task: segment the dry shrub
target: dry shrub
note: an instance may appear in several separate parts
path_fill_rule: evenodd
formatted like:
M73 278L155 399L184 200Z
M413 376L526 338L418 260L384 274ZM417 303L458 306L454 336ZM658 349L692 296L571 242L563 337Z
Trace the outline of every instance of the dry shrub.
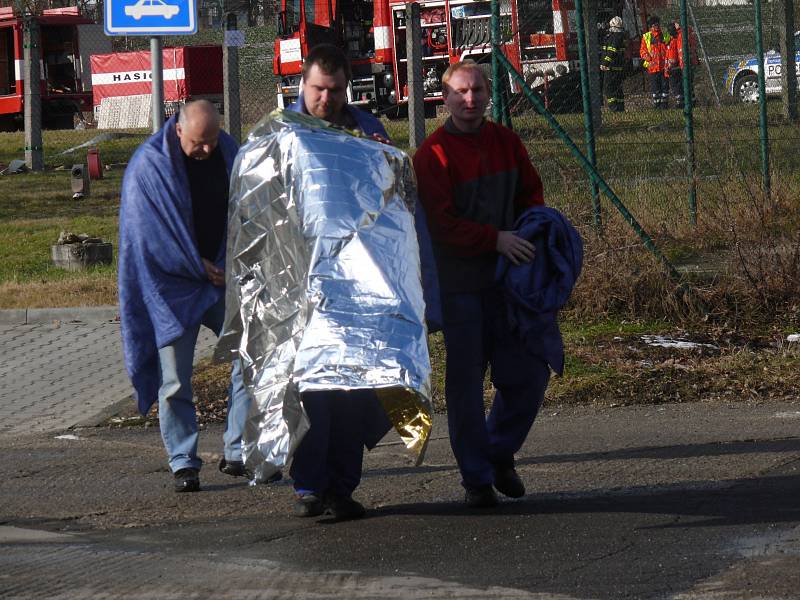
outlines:
M692 298L687 296L685 283L671 280L663 264L646 248L644 243L618 213L612 214L606 213L601 233L590 225L581 225L590 221L585 209L574 205L561 207L580 231L584 241L584 263L581 277L564 312L568 319L596 321L611 317L636 320L643 319L668 319L678 322L686 320L693 312Z
M783 182L774 188L770 200L740 180L717 181L698 188L698 224L693 226L664 207L676 201L668 189L660 200L656 192L648 190L648 200L659 202L660 211L649 211L641 200L631 210L652 236L659 248L683 274L679 282L671 278L667 270L617 212L606 212L602 233L598 234L592 226L579 224L590 222L585 207L562 206L584 236L585 252L583 273L566 310L566 316L584 320L612 317L627 319L665 319L677 324L697 323L701 319L736 329L774 325L792 327L800 323L800 187L797 182Z
M601 319L612 315L620 317L638 318L661 317L674 311L674 302L668 299L674 286L656 259L648 253L641 242L635 239L631 232L616 220L605 224L604 235L598 235L590 228L586 228L581 232L584 238L584 266L582 276L572 295L569 311L575 318Z
M724 195L721 202L714 212L714 217L705 225L713 234L727 239L728 264L731 270L730 277L741 291L743 299L753 304L765 318L797 318L797 305L800 301L800 207L796 186L782 184L775 189L769 198L744 186L740 187L730 194L723 186Z

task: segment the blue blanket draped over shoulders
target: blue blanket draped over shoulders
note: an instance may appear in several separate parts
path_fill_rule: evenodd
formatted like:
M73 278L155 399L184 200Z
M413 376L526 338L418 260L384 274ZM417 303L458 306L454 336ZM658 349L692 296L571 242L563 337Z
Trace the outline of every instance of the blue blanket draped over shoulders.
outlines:
M181 147L176 132L177 116L173 116L160 130L141 145L130 160L123 177L121 198L118 275L121 328L125 365L133 385L140 412L145 415L157 398L160 381L158 349L170 344L183 335L186 329L198 325L204 313L224 296L224 288L213 286L208 279L195 241L191 196ZM223 155L229 175L239 146L232 137L221 131L218 143ZM226 247L223 243L215 264L224 268Z
M563 343L557 320L557 312L566 303L581 272L583 259L583 243L579 233L564 215L557 210L546 206L536 206L526 210L517 220L514 227L518 236L533 243L537 249L533 262L514 265L504 256L500 256L497 267L496 280L501 283L507 306L507 314L513 330L523 341L529 352L547 362L556 373L562 374L564 365Z

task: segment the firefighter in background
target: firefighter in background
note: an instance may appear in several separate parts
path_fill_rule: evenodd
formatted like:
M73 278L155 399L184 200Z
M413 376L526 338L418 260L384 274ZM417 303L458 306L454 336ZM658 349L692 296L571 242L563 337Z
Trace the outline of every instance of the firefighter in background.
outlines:
M643 34L640 49L640 56L643 61L643 67L648 71L648 80L654 106L661 109L667 108L668 98L668 82L665 76L666 58L666 45L670 40L661 34L660 19L656 16L652 16L647 20L648 31Z
M684 100L684 95L682 74L685 64L683 52L683 32L678 21L674 21L668 28L670 39L667 45L666 66L666 71L669 81L670 92L676 103L677 108L683 108ZM690 60L688 68L689 88L692 101L694 96L693 91L694 69L699 63L696 47L697 42L693 32L689 27L689 48Z
M600 64L600 68L603 73L603 86L609 110L616 112L624 112L624 96L622 87L624 75L624 55L626 42L622 18L616 15L609 22L609 29L604 44L601 49L602 53Z
M665 75L667 79L670 95L674 101L676 108L682 109L684 100L683 91L683 83L681 66L679 64L678 56L679 52L678 47L679 42L677 30L674 23L670 23L667 27L667 32L669 36L669 41L666 45Z

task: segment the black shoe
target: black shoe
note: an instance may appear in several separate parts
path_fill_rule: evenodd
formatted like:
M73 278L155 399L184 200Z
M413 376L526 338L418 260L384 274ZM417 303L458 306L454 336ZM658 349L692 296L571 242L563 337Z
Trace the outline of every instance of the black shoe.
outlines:
M265 479L256 479L257 484L270 484L275 483L282 480L283 476L281 471L277 471Z
M251 474L245 467L243 461L227 461L224 457L220 459L218 467L220 472L235 477L247 477L248 479L253 478Z
M249 479L253 479L253 473L245 467L243 461L229 461L224 458L221 458L219 464L219 471L225 474L236 477L245 477ZM264 480L257 480L257 483L262 484L270 484L282 480L283 476L281 471L277 471Z
M470 508L489 508L498 506L499 502L494 490L491 485L483 485L481 486L465 486L465 504Z
M325 512L325 507L321 499L317 496L313 494L305 494L301 496L297 496L293 508L293 515L302 518L315 517L321 515Z
M326 500L325 506L326 512L331 515L337 520L352 520L361 518L365 516L366 511L363 505L355 500L350 496L329 496Z
M525 495L526 492L524 484L513 466L495 466L494 473L494 488L505 496L513 498L519 498Z
M199 470L191 468L183 468L174 473L174 489L176 493L191 492L195 492L200 490Z

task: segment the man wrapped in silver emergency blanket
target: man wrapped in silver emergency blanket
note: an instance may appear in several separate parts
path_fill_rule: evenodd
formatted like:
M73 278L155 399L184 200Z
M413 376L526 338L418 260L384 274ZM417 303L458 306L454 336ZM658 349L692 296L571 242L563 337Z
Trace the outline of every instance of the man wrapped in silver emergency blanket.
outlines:
M261 482L284 467L309 427L299 396L307 391L374 389L381 406L409 449L413 450L421 461L431 428L430 368L418 245L414 224L416 185L410 158L399 149L331 127L326 122L298 113L276 110L257 125L239 151L231 176L227 264L226 320L216 353L218 360L241 358L246 385L253 398L243 440L243 461Z

